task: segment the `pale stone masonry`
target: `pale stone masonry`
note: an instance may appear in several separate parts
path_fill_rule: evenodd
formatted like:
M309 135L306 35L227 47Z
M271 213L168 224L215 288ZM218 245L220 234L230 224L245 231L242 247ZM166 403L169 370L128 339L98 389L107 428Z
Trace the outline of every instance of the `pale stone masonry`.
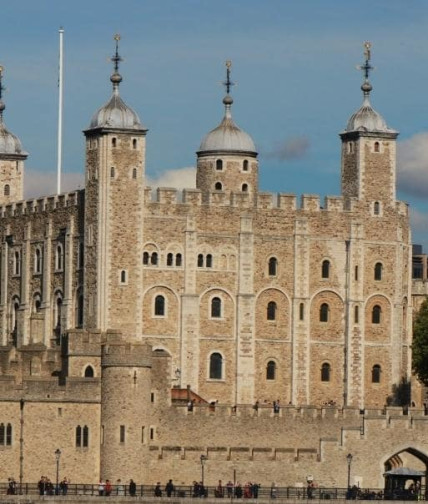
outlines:
M368 80L363 84L364 102L342 133L342 195L321 200L317 195L264 194L258 190L259 163L253 140L232 121L230 94L224 98L225 114L222 123L204 138L197 153L196 189L186 190L181 195L173 188L158 188L154 196L145 179L146 128L119 96L118 56L116 52L112 99L95 113L86 132L85 190L22 201L23 151L17 142L12 153L0 142L0 481L10 476L33 483L43 474L55 474L54 449L62 449L61 472L75 482L94 483L100 478L135 480L139 483L173 480L186 484L198 478L200 454L207 455L207 481L228 480L236 469L240 479L288 485L304 482L309 473L325 485L346 485L346 453L353 452L355 481L365 486L381 486L384 469L409 464L418 469L428 460L427 423L417 396L408 416L391 406L403 400L397 392L411 377L411 325L412 321L411 242L407 204L396 200L396 135L370 105ZM280 400L280 413L273 413L272 402ZM184 405L192 397L196 401L192 412Z

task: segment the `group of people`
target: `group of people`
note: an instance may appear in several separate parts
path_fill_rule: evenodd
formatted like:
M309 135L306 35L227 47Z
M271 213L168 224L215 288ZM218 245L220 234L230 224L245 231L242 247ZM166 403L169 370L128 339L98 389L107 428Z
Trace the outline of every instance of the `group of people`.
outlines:
M125 486L119 478L114 487L109 479L104 480L100 480L98 487L98 492L99 496L108 496L112 495L125 496L126 492ZM136 496L136 492L137 488L136 483L130 478L129 485L129 496Z
M14 478L8 478L8 484L7 491L7 495L16 495L17 493L17 486L16 482Z
M66 476L61 480L56 490L55 487L51 480L46 476L41 476L40 481L39 479L38 485L39 495L54 495L56 494L67 495L68 489L69 481Z
M169 480L165 486L165 492L167 497L171 497L175 489L172 479L169 479ZM162 489L161 484L162 483L158 482L157 483L154 490L154 496L157 497L162 497Z

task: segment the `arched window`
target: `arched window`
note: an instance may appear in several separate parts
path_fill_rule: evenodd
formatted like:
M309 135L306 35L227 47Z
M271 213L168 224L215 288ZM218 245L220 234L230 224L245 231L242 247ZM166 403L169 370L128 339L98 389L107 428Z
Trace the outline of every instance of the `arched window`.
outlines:
M143 263L144 265L148 265L149 263L149 254L146 250L143 254Z
M21 273L21 255L19 251L15 251L14 256L14 267L13 269L14 275L19 276Z
M77 318L76 316L77 327L83 327L84 307L84 298L82 292L78 292L77 299Z
M122 270L120 274L120 283L122 284L126 284L127 282L127 274L126 270Z
M219 159L217 159L216 162L216 170L218 171L222 171L223 169L223 161Z
M274 361L270 361L267 363L266 372L266 380L275 380L276 374L276 364Z
M80 425L79 424L76 428L76 447L81 447L82 445L82 429Z
M223 358L221 354L219 353L214 353L210 355L210 359L209 378L212 379L222 379L223 367Z
M114 136L112 139L112 146L114 149L117 145L117 140Z
M375 264L374 273L374 280L379 281L382 279L382 263L379 262Z
M12 425L9 423L8 422L6 429L6 444L7 446L11 446L12 444Z
M155 303L154 312L155 316L165 316L165 300L164 296L160 295L159 295L155 297Z
M167 266L173 266L173 257L174 257L172 253L168 253L167 256Z
M249 165L248 160L244 160L243 163L243 171L248 171L248 169Z
M133 139L132 142L133 149L136 149L137 147L137 139Z
M248 192L248 184L244 183L243 185L242 183L242 192Z
M324 382L328 382L330 381L331 373L331 367L329 363L323 363L321 369L321 381Z
M300 303L299 308L299 318L302 322L304 319L304 303Z
M380 383L381 373L381 366L377 364L373 366L372 371L372 383Z
M57 294L55 305L54 320L54 326L58 337L58 339L61 333L61 320L62 302L62 298L60 294Z
M322 278L329 278L330 268L330 261L326 260L325 259L322 263Z
M269 276L276 276L277 274L277 263L278 265L277 259L276 257L272 257L269 259L268 266L268 270Z
M133 168L132 173L132 178L135 179L137 178L137 169L135 168Z
M275 302L274 301L270 301L267 306L267 320L271 320L272 321L276 319L276 312L277 306Z
M357 304L354 308L354 323L359 323L359 308Z
M372 310L372 323L375 324L380 324L381 320L381 308L379 305L375 305Z
M10 194L10 185L6 184L4 187L4 194L5 196L9 196Z
M214 297L211 301L211 317L214 318L221 318L222 313L221 315L222 302L220 298L218 297Z
M375 142L374 145L374 152L380 152L380 146L379 142Z
M329 306L327 303L323 303L320 307L320 322L328 322L329 316Z
M78 268L81 269L84 267L84 242L82 241L80 242L79 242L78 261Z
M216 182L215 185L215 190L220 191L222 190L222 186L221 182Z
M158 256L157 252L153 252L151 256L151 264L153 265L157 265L158 263Z
M116 168L112 167L111 166L110 173L111 178L114 178L115 176L115 169Z
M212 266L212 256L211 254L207 254L206 259L206 266L207 268L211 268Z
M183 266L182 265L182 255L181 253L177 253L176 256L176 263L175 263L177 267Z
M204 258L203 254L198 254L197 262L197 266L199 267L203 267L204 263Z
M83 431L82 446L84 447L88 447L89 441L89 429L86 425L83 427Z
M64 260L63 248L62 244L58 244L56 248L55 265L55 270L57 271L61 271L63 270Z
M85 369L84 373L84 377L87 378L93 378L94 376L94 370L92 366L90 365L88 365Z
M35 274L39 274L42 273L42 253L41 249L37 247L35 251L34 260L34 272Z
M380 203L377 201L375 201L373 207L374 215L379 215L380 213Z
M35 313L39 313L41 308L41 301L40 296L39 294L35 294L33 300L34 311Z

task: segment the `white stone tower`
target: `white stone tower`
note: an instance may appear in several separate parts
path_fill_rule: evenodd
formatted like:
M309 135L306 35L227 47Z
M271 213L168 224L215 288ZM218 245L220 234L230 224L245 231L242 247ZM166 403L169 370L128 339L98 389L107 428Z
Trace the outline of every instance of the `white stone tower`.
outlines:
M238 127L232 119L231 110L233 100L229 93L233 84L230 78L231 61L226 61L227 72L225 84L227 93L223 101L225 108L225 115L220 125L206 135L202 141L197 154L197 170L196 187L202 190L204 200L207 201L211 192L238 193L248 194L249 199L253 199L258 189L258 166L256 149L253 141L249 135Z
M7 130L3 120L3 113L5 109L5 105L2 99L2 93L3 89L2 82L3 67L0 66L0 205L7 204L14 201L19 201L23 199L24 162L28 154L22 150L21 142L17 137Z
M122 80L119 70L118 42L120 37L116 34L116 51L113 57L114 71L111 77L113 93L109 101L94 114L89 127L85 132L86 140L85 239L85 296L84 323L87 328L104 331L108 329L119 330L129 339L141 335L142 323L141 287L142 283L143 193L145 166L145 137L147 130L141 123L136 113L124 103L119 94L119 85Z

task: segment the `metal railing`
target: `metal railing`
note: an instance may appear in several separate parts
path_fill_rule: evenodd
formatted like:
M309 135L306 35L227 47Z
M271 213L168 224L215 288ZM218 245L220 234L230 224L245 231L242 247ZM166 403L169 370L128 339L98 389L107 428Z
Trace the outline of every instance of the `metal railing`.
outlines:
M349 490L345 488L323 487L306 488L302 487L275 487L255 485L246 485L231 487L223 486L222 488L211 486L190 485L188 486L175 486L170 496L177 498L194 498L253 499L271 500L278 499L295 499L334 500L339 499L362 500L379 500L384 498L384 491L380 489L359 489ZM165 485L161 485L155 493L156 485L136 485L135 494L130 493L129 484L118 485L112 484L111 492L107 495L106 490L100 492L99 484L81 484L69 483L65 489L52 483L40 489L38 483L16 483L15 493L19 495L48 495L95 496L106 497L110 496L147 497L168 497ZM400 500L425 500L425 489L421 489L420 495L400 496ZM0 483L0 495L11 494L8 483Z

